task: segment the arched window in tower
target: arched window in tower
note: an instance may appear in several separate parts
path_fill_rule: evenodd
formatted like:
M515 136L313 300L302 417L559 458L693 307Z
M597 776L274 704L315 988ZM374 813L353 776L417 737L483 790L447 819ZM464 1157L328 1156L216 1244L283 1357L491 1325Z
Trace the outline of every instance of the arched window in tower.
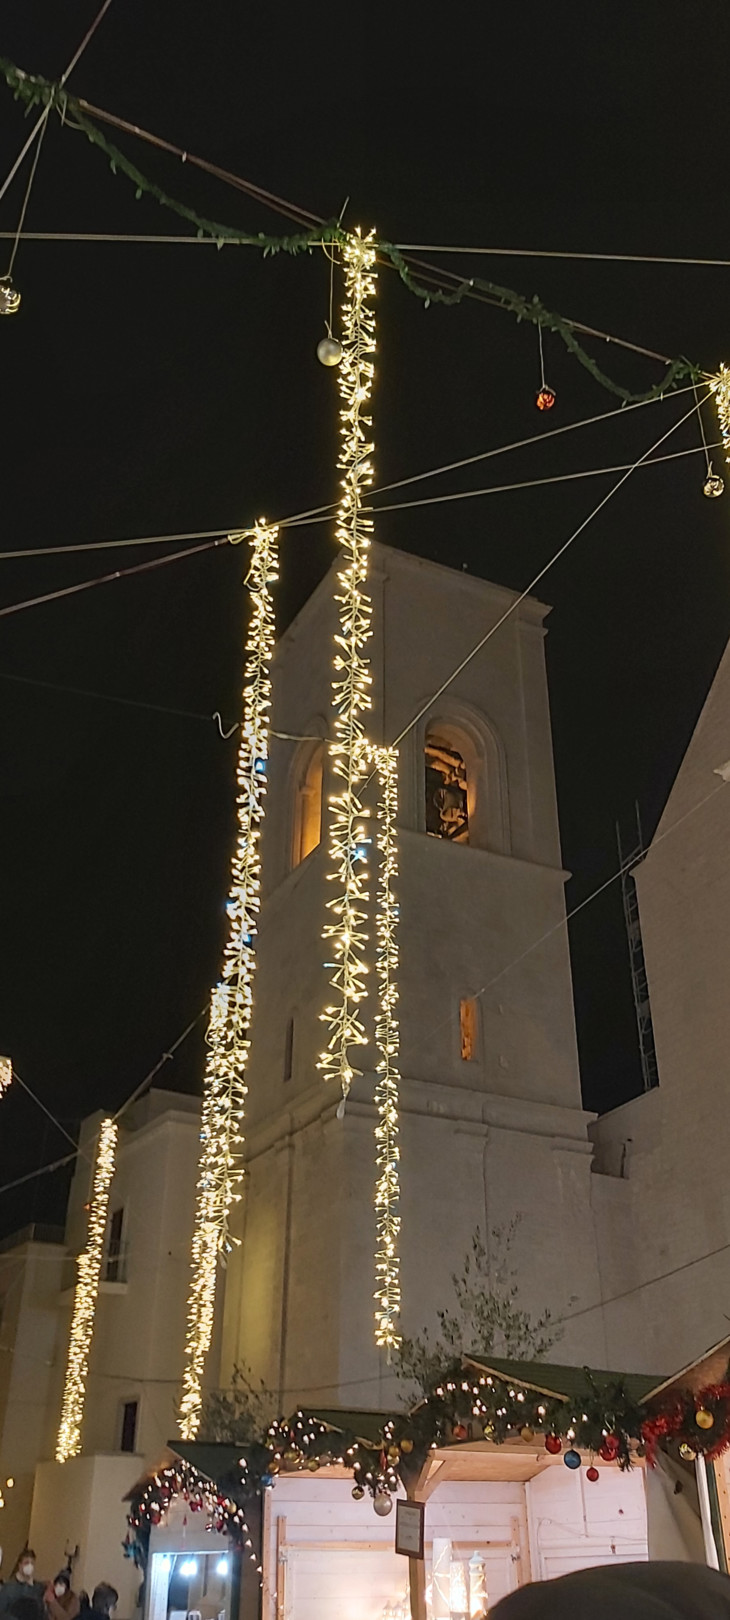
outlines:
M464 756L448 733L441 731L427 733L425 745L425 824L428 835L459 843L469 843L469 784Z
M296 784L293 834L292 863L295 867L320 843L322 830L322 804L324 761L324 742L313 745L302 759L301 768Z

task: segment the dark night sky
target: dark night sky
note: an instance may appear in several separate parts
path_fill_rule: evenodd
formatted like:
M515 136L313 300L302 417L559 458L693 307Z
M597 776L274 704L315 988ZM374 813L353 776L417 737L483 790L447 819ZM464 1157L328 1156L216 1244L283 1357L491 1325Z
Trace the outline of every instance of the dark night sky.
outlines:
M730 257L723 164L730 17L722 0L647 0L635 7L518 6L241 6L234 0L115 0L70 86L78 93L324 216L340 211L397 241ZM16 262L23 312L2 325L2 549L241 525L323 503L335 494L335 382L313 358L328 303L324 258L263 261L247 248L24 244ZM213 724L1 680L0 1049L66 1127L96 1106L117 1106L202 1006L217 972L232 829L235 741L222 743ZM730 501L704 501L699 456L635 475L539 588L553 606L548 647L564 851L574 905L616 868L614 821L639 805L651 834L730 630ZM241 551L220 550L2 620L0 673L236 719L241 665ZM535 412L536 332L481 304L426 311L385 271L381 278L376 424L379 483L611 408L612 400L547 335L546 368L559 402L547 421ZM540 297L553 308L666 354L685 353L711 369L730 356L730 281L727 270L502 258L459 263ZM384 516L381 540L521 589L608 489L607 479ZM577 919L571 934L586 1105L605 1108L638 1090L639 1074L618 885ZM27 228L175 232L179 222L111 175L101 154L54 122L43 147ZM623 462L642 454L688 406L677 399L485 464L438 487L459 489ZM27 69L58 76L96 11L96 0L5 0L0 49ZM162 184L211 215L258 231L288 228L234 192L129 139L129 155ZM63 1152L65 1139L15 1087L0 1119L0 1185ZM107 571L109 552L0 562L0 602L9 603ZM282 625L304 600L334 554L328 527L295 530L283 543ZM55 1217L63 1187L57 1175L1 1197L0 1230ZM24 115L0 86L0 180L25 137ZM652 385L659 368L599 344L598 359L632 388ZM202 1069L202 1025L166 1072L166 1083L196 1088ZM0 227L15 227L23 189L17 182L0 207ZM690 422L667 448L697 442Z

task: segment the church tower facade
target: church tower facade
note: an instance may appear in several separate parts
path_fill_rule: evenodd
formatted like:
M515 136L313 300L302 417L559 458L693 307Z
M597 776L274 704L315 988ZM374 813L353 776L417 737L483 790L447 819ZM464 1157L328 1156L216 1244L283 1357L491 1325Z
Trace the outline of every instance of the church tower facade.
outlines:
M580 1097L544 650L544 606L526 598L436 701L432 696L516 598L503 588L376 544L371 567L373 708L367 732L375 743L389 742L410 726L399 750L399 821L402 1328L411 1335L453 1303L451 1282L477 1228L497 1259L496 1234L517 1220L511 1260L518 1271L521 1306L560 1318L574 1300L590 1307L600 1296L590 1202L591 1148ZM380 1408L393 1399L392 1373L374 1342L375 1046L360 1049L360 1067L343 1120L336 1117L339 1096L316 1067L327 1033L319 1015L330 998L322 929L330 896L326 801L333 788L327 755L337 568L332 569L279 642L275 653L272 749L262 858L263 899L249 1075L244 1196L237 1212L239 1239L225 1276L222 1384L237 1362L265 1381L285 1410L300 1398L309 1404ZM559 1353L564 1361L603 1361L599 1312L566 1324ZM363 1014L372 1033L372 993Z

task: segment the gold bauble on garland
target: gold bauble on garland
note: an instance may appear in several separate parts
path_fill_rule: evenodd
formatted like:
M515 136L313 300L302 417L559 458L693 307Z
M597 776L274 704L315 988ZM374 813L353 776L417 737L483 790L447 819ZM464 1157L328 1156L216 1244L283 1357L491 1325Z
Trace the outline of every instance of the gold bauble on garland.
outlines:
M520 1434L522 1440L529 1443L534 1439L534 1430L528 1425L521 1427Z
M715 1420L713 1413L704 1407L699 1407L695 1413L695 1419L697 1426L703 1430L710 1430L714 1425Z
M400 1449L403 1454L408 1455L413 1452L413 1441L408 1438L403 1438L400 1443Z
M697 1454L691 1446L683 1442L679 1447L679 1454L682 1459L687 1462L695 1462Z

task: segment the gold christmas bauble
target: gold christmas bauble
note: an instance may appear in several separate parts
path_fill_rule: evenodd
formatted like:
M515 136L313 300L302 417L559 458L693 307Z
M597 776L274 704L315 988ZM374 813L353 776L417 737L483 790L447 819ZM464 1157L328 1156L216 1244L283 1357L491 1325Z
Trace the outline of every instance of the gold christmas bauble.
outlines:
M679 1455L684 1461L691 1462L696 1460L697 1453L686 1442L679 1445Z
M399 1461L400 1453L398 1446L393 1445L389 1447L387 1455L389 1461L395 1463Z
M400 1443L400 1449L403 1454L408 1455L413 1452L413 1441L408 1438L403 1438Z
M283 1459L285 1463L291 1466L299 1462L299 1453L295 1450L291 1448L285 1451Z
M320 1464L319 1459L315 1457L311 1457L307 1463L307 1467L310 1472L315 1472L319 1470Z
M703 1407L696 1409L695 1420L698 1426L704 1430L708 1430L714 1426L714 1416L711 1411Z
M534 1432L532 1428L527 1425L520 1429L520 1435L523 1441L530 1442L534 1439Z
M717 498L723 494L724 490L724 479L710 470L703 486L703 492L706 497L711 498Z
M341 343L330 335L320 340L317 346L317 357L322 364L327 367L333 367L338 365L342 359L343 351Z

